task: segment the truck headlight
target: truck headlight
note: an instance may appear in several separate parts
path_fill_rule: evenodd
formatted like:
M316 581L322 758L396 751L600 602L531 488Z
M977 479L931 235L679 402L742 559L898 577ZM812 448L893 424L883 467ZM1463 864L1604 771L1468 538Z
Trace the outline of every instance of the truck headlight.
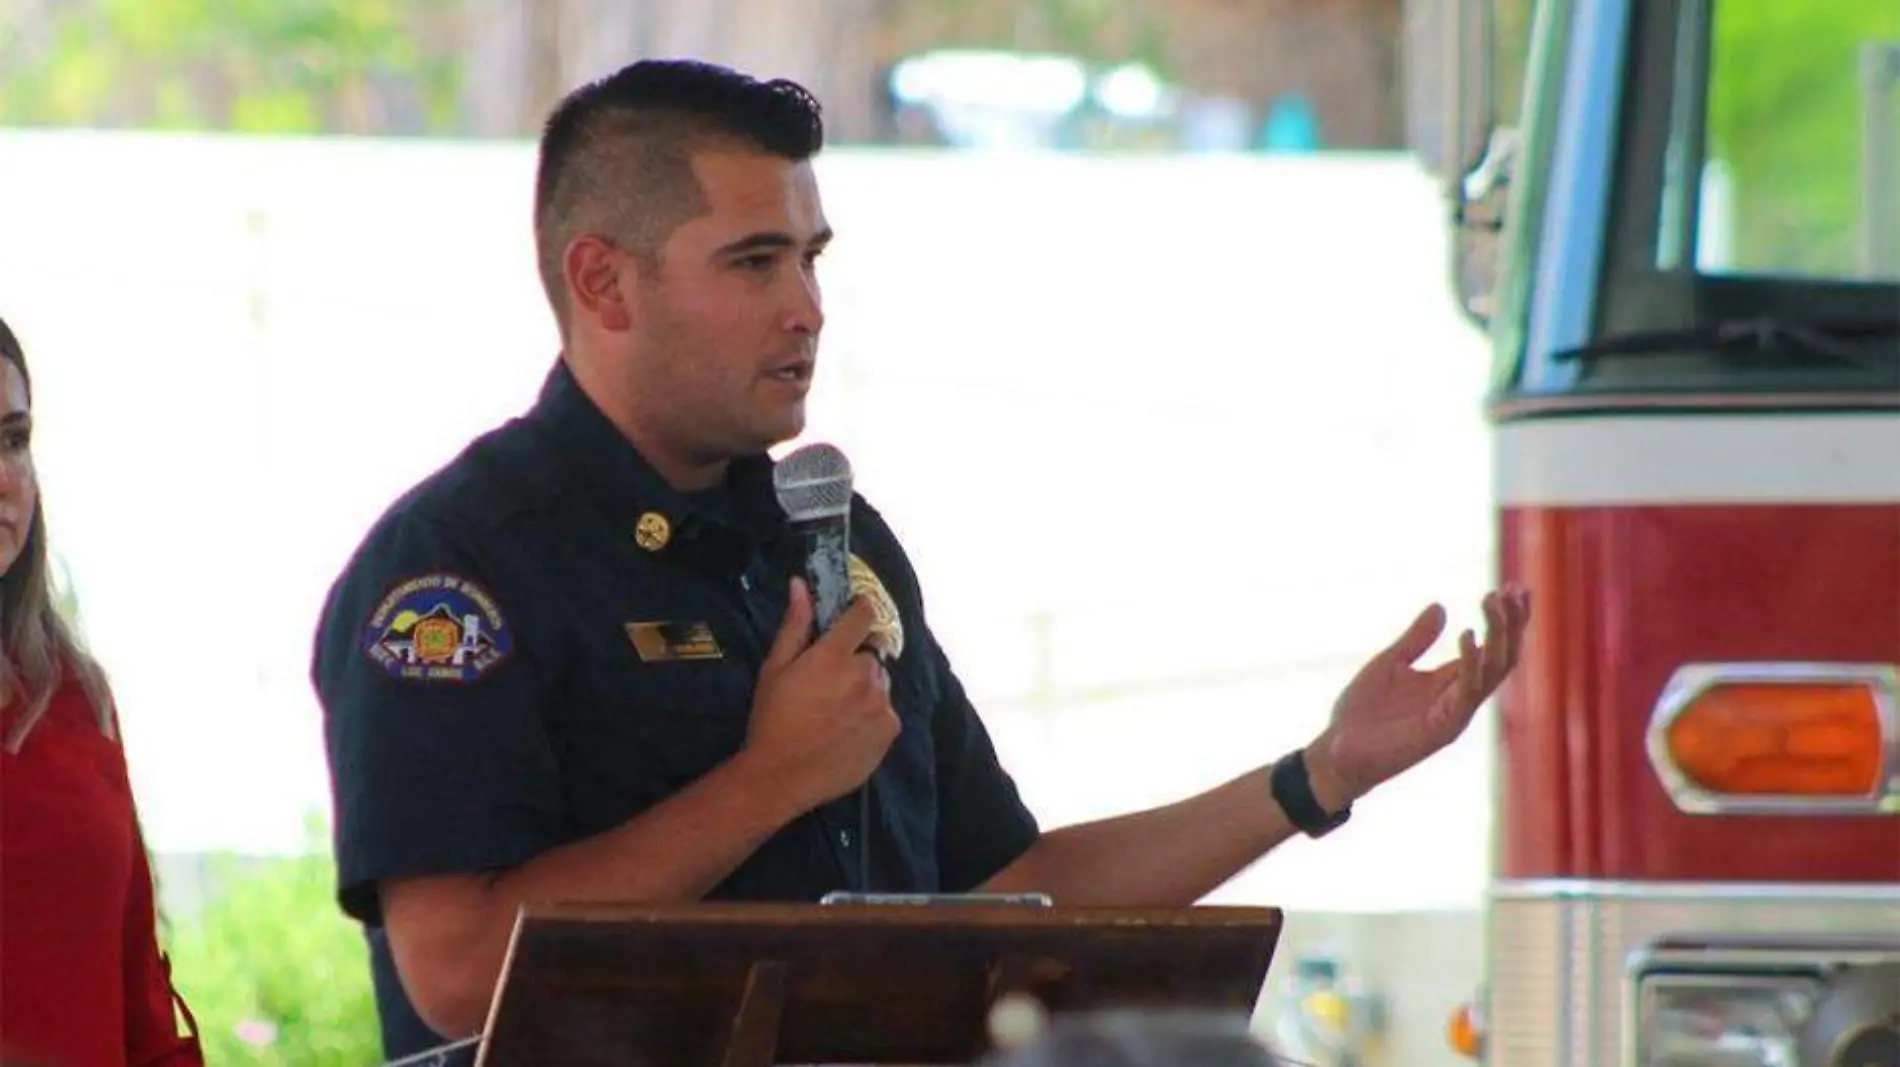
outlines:
M1719 971L1647 973L1638 980L1636 1067L1888 1067L1900 1052L1900 964L1878 963L1872 965L1836 964L1772 973L1740 973Z
M1699 974L1647 975L1640 989L1640 1048L1638 1067L1800 1067L1802 1031L1818 1000L1821 984L1811 978Z

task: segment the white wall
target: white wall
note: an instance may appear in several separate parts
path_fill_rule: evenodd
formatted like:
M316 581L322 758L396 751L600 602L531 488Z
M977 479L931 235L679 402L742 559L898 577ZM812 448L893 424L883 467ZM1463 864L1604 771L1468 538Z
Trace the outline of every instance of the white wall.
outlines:
M1052 825L1177 797L1275 756L1317 729L1337 688L1431 598L1450 603L1454 627L1479 622L1476 601L1491 576L1489 445L1479 415L1483 344L1456 316L1444 280L1443 213L1428 179L1400 158L1108 158L838 153L822 158L820 177L839 240L824 266L830 316L810 436L842 444L924 575L932 618L1036 810ZM57 545L74 570L92 640L118 682L135 780L153 845L164 851L296 849L303 813L327 803L319 730L305 675L315 611L340 562L385 502L483 428L526 406L555 351L529 248L530 146L0 133L0 309L29 345L38 385L39 454ZM1488 849L1489 728L1364 803L1351 828L1319 845L1293 844L1219 896L1323 910L1474 906Z

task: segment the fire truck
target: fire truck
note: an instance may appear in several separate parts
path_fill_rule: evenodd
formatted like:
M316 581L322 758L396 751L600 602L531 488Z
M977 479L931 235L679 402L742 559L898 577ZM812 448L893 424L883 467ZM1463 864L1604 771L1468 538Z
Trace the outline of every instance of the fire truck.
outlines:
M1900 96L1900 4L1879 0L1447 0L1406 4L1424 102L1413 145L1450 193L1453 291L1488 334L1494 367L1485 407L1493 429L1499 576L1531 588L1535 612L1521 665L1498 699L1496 826L1481 993L1452 1023L1454 1045L1497 1067L1893 1067L1900 1064ZM1528 12L1520 89L1501 60L1499 12Z

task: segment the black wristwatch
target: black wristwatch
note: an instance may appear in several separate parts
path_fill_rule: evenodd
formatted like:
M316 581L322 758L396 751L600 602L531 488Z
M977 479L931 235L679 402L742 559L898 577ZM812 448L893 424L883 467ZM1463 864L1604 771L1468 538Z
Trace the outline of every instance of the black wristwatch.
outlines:
M1275 763L1270 773L1270 786L1273 797L1296 828L1312 838L1322 837L1347 822L1351 814L1351 803L1335 814L1326 812L1314 796L1302 749L1297 749Z

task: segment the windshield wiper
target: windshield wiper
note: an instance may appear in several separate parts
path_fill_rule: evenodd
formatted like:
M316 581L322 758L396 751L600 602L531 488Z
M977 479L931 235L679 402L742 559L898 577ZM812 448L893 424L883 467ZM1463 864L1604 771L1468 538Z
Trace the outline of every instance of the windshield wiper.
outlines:
M1728 354L1755 354L1806 357L1872 370L1881 369L1884 357L1900 356L1900 319L1821 323L1797 321L1770 317L1728 319L1697 327L1634 331L1606 336L1588 344L1556 353L1552 358L1558 361L1591 360L1599 358L1675 354L1689 351ZM1896 341L1891 345L1875 344L1885 338Z

